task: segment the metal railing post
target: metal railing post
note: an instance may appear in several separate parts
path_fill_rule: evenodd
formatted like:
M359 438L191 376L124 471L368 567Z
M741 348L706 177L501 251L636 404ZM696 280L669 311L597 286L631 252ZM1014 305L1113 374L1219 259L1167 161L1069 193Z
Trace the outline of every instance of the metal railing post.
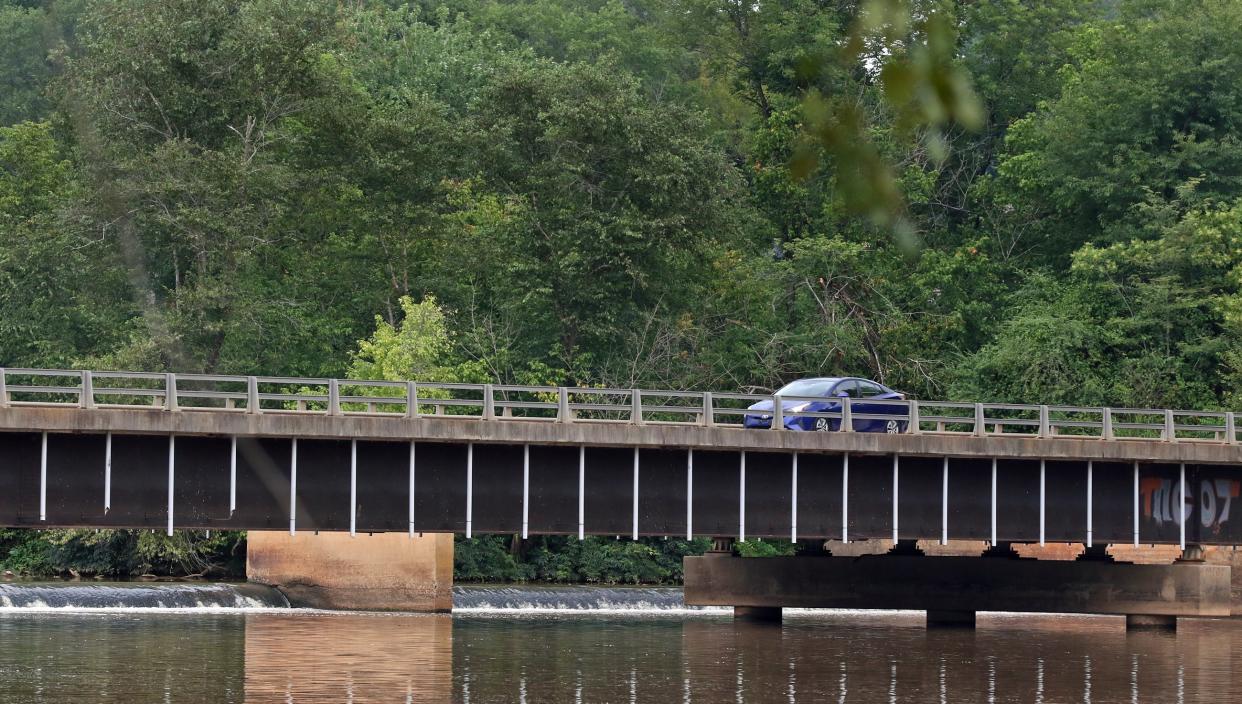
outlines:
M1102 438L1106 440L1114 440L1114 435L1112 410L1109 406L1102 409Z
M165 409L169 411L175 411L179 410L177 395L176 376L172 373L166 373L165 378Z
M0 408L8 407L9 400L6 381L7 371L4 367L0 367Z
M636 425L643 425L642 398L640 389L635 388L631 390L631 400L630 423Z
M1176 432L1173 411L1167 408L1164 412L1164 440L1168 442L1176 442Z
M841 409L841 419L840 430L844 432L853 432L853 428L851 402L851 398L847 396L842 398Z
M777 430L784 430L784 417L782 401L780 395L773 395L773 417L770 429Z
M336 378L329 379L328 392L328 396L327 415L332 416L338 416L342 414L340 399L339 382Z
M419 418L419 413L417 387L416 381L406 381L407 399L407 405L406 418Z
M1039 405L1039 437L1046 438L1051 436L1051 430L1049 408L1047 405Z
M704 392L703 397L703 425L710 427L715 426L715 421L714 400L712 392Z
M982 436L986 435L984 408L982 403L976 403L974 406L975 415L974 422L974 434L977 436Z
M260 401L259 397L257 376L247 376L247 404L246 413L251 414L256 414L261 413Z
M84 370L81 373L81 389L79 400L80 407L84 409L91 409L95 408L92 371Z
M1236 433L1236 421L1234 412L1226 412L1225 417L1225 422L1226 444L1237 444ZM0 405L2 405L4 401L0 400Z
M558 410L557 421L567 423L573 420L571 414L569 403L568 387L558 387Z
M917 400L909 400L909 418L907 431L911 434L918 434L921 432L920 423L920 412L919 405Z
M494 388L492 384L488 383L483 385L483 403L482 418L485 420L491 420L495 419L494 395Z

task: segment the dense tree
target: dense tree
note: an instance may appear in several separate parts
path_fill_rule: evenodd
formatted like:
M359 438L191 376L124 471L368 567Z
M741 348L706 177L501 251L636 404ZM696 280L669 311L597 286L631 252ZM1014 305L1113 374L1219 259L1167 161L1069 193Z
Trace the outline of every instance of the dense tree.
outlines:
M1123 6L1117 18L1097 22L1080 32L1070 51L1076 60L1062 72L1060 93L1013 126L1001 167L1018 215L1037 219L1034 233L1045 256L1065 258L1081 243L1097 241L1121 241L1153 234L1147 205L1173 203L1183 212L1213 197L1236 197L1242 187L1242 151L1237 128L1242 122L1242 50L1232 38L1231 28L1242 22L1242 5L1214 0L1188 2L1146 2Z
M924 397L1141 406L1233 407L1242 397L1242 231L1242 52L1234 38L1242 8L1236 1L840 0L452 0L448 2L326 3L314 0L26 1L0 7L0 366L76 366L765 391L801 375L864 374ZM679 544L491 538L460 545L459 570L468 578L650 581L675 580ZM237 547L191 535L181 542L124 534L0 534L6 564L53 572L76 562L107 573L187 569ZM98 551L120 547L125 560L102 566Z

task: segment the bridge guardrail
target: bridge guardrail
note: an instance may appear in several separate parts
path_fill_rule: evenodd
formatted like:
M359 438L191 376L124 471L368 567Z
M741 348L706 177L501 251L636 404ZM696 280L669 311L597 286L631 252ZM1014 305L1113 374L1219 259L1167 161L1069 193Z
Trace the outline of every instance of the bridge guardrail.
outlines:
M822 397L609 388L578 388L490 384L108 371L0 368L0 406L74 406L91 409L160 409L167 411L390 416L394 417L449 416L494 421L524 421L699 425L741 428L749 415L768 421L768 429L783 431L788 418L825 418L836 432L854 432L859 421L897 421L902 432L916 434L1035 437L1238 444L1235 412L885 399L833 399L837 407L819 411L796 410L801 403L826 401ZM772 402L771 410L749 410L748 406L761 401Z

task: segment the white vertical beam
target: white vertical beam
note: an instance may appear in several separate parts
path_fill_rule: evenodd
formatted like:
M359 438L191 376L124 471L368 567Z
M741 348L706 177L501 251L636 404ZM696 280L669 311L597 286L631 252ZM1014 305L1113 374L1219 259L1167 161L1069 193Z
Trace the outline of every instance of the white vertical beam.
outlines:
M41 437L40 474L40 493L39 503L40 521L47 521L46 508L47 486L47 444L48 446L47 432L42 432Z
M174 515L174 500L175 456L175 435L169 435L167 470L168 487L167 500L167 536L173 535Z
M798 480L798 455L796 451L792 456L791 503L791 542L796 543L798 534L797 527Z
M229 505L229 514L231 518L234 514L236 509L236 495L237 463L237 436L232 436L230 446L230 482Z
M1046 461L1041 458L1040 464L1039 503L1039 542L1040 546L1045 546L1046 506Z
M1134 547L1138 547L1140 538L1140 515L1139 511L1140 505L1140 473L1138 461L1135 460L1133 470L1133 543Z
M990 513L991 527L991 542L992 546L998 545L997 524L997 459L993 457L991 469L991 492L990 503L991 509Z
M632 540L638 540L639 492L639 447L633 448L633 491L632 495L633 499L632 504Z
M847 453L843 455L842 492L842 543L849 543L848 530L848 499L849 477L849 455Z
M104 511L105 515L110 511L112 460L112 435L110 431L105 437L105 473L104 496Z
M351 439L350 452L350 516L349 533L351 537L356 537L357 482L356 481L357 467L357 443L356 439Z
M948 504L949 482L949 459L947 456L943 459L942 476L942 530L941 545L946 545L948 541Z
M686 522L687 540L693 540L692 523L693 485L693 449L688 449L687 464L687 487Z
M296 534L296 509L297 467L297 460L298 442L296 437L293 437L291 447L291 464L289 514L289 528L291 536Z
M899 504L899 456L894 453L892 461L892 538L894 545L898 542L899 538L898 524L899 514L898 508Z
M585 512L585 446L580 446L579 450L578 497L578 540L584 540Z
M416 450L414 441L410 441L409 446L409 476L408 499L407 515L408 521L408 536L413 539L415 532L415 496Z
M745 511L746 489L746 452L742 450L740 454L739 475L739 541L745 541Z
M473 443L468 443L467 448L466 479L466 503L465 536L468 540L472 538L473 493Z
M522 538L527 539L529 535L528 529L529 523L529 475L530 465L529 444L523 445L523 483L522 506Z
M1179 545L1182 550L1185 550L1186 544L1186 533L1185 518L1186 510L1185 463L1179 464L1179 506L1178 513L1179 535Z
M1087 526L1086 547L1093 547L1093 461L1089 460L1087 466L1087 481L1086 483L1087 499Z

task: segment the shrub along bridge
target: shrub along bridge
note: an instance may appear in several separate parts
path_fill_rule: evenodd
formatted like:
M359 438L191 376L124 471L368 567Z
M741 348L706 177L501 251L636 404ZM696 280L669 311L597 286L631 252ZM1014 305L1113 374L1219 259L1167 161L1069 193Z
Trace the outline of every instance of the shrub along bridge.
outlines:
M800 415L829 418L838 432L796 432L783 429L781 402L814 400L749 394L224 376L0 369L0 525L27 527L113 527L369 533L487 533L790 539L800 541L865 539L1012 542L1080 542L1091 548L1113 544L1230 545L1242 544L1242 523L1232 519L1242 480L1234 413L868 399L868 413L856 413L848 397L837 410ZM1218 578L1209 587L1189 586L1152 613L1221 613ZM737 598L744 576L722 574L725 565L751 566L756 561L698 558L720 599ZM741 429L747 406L763 399L775 402L775 430ZM902 420L904 433L853 433L856 422ZM792 600L805 606L843 603L838 597ZM1228 613L1228 566L1224 570L1224 613ZM1216 565L1196 565L1195 581ZM873 603L854 593L850 606ZM688 562L688 580L703 571Z

